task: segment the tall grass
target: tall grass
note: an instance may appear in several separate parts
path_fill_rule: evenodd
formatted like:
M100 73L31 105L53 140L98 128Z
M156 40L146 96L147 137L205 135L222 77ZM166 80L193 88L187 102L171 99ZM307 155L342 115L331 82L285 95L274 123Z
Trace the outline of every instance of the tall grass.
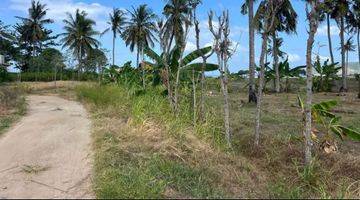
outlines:
M172 110L167 99L163 94L164 88L160 87L155 87L145 91L133 91L121 86L115 85L110 85L102 86L94 85L80 86L76 89L79 98L90 102L103 109L107 107L115 108L114 111L118 112L127 117L131 117L135 124L141 124L148 120L152 120L157 122L171 135L175 137L181 138L183 134L188 133L190 129L199 136L207 138L219 144L223 144L222 135L222 121L216 114L213 108L209 107L206 117L206 121L200 125L193 127L191 101L189 98L183 97L179 105L181 111L175 115Z
M79 98L89 103L97 109L95 116L102 123L97 145L97 149L102 149L97 157L96 166L96 191L99 198L152 198L175 197L181 198L194 197L202 198L211 197L232 197L241 193L226 193L230 189L246 188L248 192L243 197L300 198L316 197L320 198L337 197L358 197L359 164L358 160L352 161L342 154L329 156L321 153L314 149L314 153L322 156L315 158L316 163L307 169L303 164L303 141L301 133L302 123L301 114L296 107L292 106L296 101L296 94L274 95L267 95L264 105L263 124L263 134L260 147L255 149L252 142L254 122L254 105L242 103L247 97L244 92L239 100L239 94L230 94L232 110L231 117L232 121L231 125L233 134L233 149L226 151L222 148L214 154L214 149L204 157L196 153L199 147L189 147L187 136L191 134L203 139L214 147L223 147L224 142L222 114L222 99L215 84L211 88L216 95L207 98L206 121L195 125L192 122L192 110L190 97L183 91L178 115L173 113L167 99L163 94L164 89L160 86L149 88L145 91L129 89L125 86L113 85L98 86L94 85L82 85L76 89ZM158 132L164 132L168 136L175 139L176 143L167 144L164 138L158 139L162 133ZM346 115L348 121L355 122L358 118L358 114ZM147 128L137 130L141 133L134 134L132 130L143 126ZM150 133L146 133L147 129L153 129ZM116 120L120 116L125 120ZM344 102L356 109L354 105ZM167 153L171 154L170 158Z
M96 150L95 163L95 191L98 198L162 198L166 197L191 198L212 198L224 196L224 194L217 184L217 176L205 168L199 167L168 156L154 146L168 142L166 138L159 139L161 133L156 131L165 131L168 137L175 138L176 143L168 144L172 148L182 141L185 135L189 133L189 129L206 133L205 129L211 129L209 125L194 129L191 123L190 104L184 99L181 103L182 111L178 115L174 115L165 96L162 95L164 89L160 87L153 88L146 91L132 91L121 86L115 85L98 86L94 85L83 85L75 88L79 99L89 103L93 110L94 116L98 122L101 130L96 132L95 146ZM125 119L133 125L141 127L145 124L161 127L148 137L155 137L148 139L144 136L139 138L132 128L128 127L124 121L117 118Z
M24 87L18 86L0 86L0 134L4 132L17 120L23 115L26 113L26 104L24 95L26 91Z

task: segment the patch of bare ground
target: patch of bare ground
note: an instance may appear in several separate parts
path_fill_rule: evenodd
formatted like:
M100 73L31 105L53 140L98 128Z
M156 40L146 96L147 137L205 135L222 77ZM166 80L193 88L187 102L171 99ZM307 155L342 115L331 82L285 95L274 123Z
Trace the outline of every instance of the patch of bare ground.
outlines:
M93 198L91 187L90 121L87 117L87 113L79 103L52 96L29 96L28 101L29 107L27 115L22 118L19 122L0 138L0 197L6 198Z

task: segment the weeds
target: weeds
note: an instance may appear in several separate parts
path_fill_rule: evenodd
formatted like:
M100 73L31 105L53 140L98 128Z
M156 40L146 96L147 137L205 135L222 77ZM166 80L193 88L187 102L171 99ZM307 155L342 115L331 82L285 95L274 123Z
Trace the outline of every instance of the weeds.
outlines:
M0 134L4 132L7 129L17 120L26 113L26 103L24 95L25 91L24 88L17 86L4 86L0 87Z
M96 141L96 179L95 190L99 198L207 198L214 197L289 198L303 198L356 197L357 162L349 164L349 159L345 158L331 160L328 156L318 156L310 167L303 167L303 139L301 133L301 113L293 106L296 102L296 94L288 94L284 96L267 96L263 117L264 121L263 133L261 148L255 150L252 144L254 119L254 105L239 103L238 94L231 96L232 112L231 116L234 146L231 151L224 148L221 108L218 92L211 96L207 97L206 121L193 126L190 99L182 95L180 106L182 111L177 115L173 115L167 99L162 95L164 88L160 87L149 88L145 91L133 91L117 85L99 86L84 85L76 88L79 99L89 103L97 127L95 133ZM349 120L356 121L357 114L353 114L351 118L343 113ZM352 169L348 174L343 168ZM314 152L316 156L321 152ZM240 97L240 101L246 97Z

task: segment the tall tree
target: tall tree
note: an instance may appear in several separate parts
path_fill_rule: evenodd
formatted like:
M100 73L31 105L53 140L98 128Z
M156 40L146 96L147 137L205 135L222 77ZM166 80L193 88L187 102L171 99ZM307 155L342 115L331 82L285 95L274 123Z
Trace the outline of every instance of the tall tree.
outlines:
M90 70L95 72L96 70L98 73L98 83L100 84L102 79L103 73L103 69L108 62L107 58L105 54L104 50L97 48L90 50L90 51L86 57L84 61L84 62L86 65Z
M231 147L231 142L230 121L230 116L228 90L228 62L234 52L231 48L231 42L229 38L230 32L229 11L224 11L222 15L217 17L218 21L217 20L218 25L214 27L214 23L213 21L214 15L213 11L210 11L209 16L209 20L208 20L210 32L211 32L214 38L214 50L217 56L218 63L219 67L220 76L221 88L223 94L224 102L223 106L224 112L225 136L226 141L229 147Z
M87 13L84 11L80 12L77 8L75 15L73 16L69 13L67 13L68 19L62 20L65 24L65 33L61 34L62 38L61 41L63 44L63 48L68 47L72 51L74 56L77 58L78 64L78 78L80 78L80 74L84 67L83 59L92 49L97 48L100 44L100 42L94 38L96 36L100 34L94 30L94 26L96 25L95 21L87 17Z
M278 35L277 37L278 32L284 32L288 34L295 33L296 33L297 18L297 14L292 5L290 0L284 0L281 7L277 13L276 16L274 23L274 26L271 34L273 43L273 47L277 47L278 45ZM273 48L273 62L275 74L275 90L278 94L280 91L280 82L279 63L279 59L280 53L277 48Z
M204 118L205 107L204 105L205 101L204 97L205 71L206 61L207 59L205 55L202 56L203 61L201 71L201 80L200 101L200 115L199 115L202 121ZM192 19L195 26L195 30L196 46L197 50L200 50L200 33L199 22L197 18L197 6L202 3L201 0L195 0L191 2L191 3L193 14L193 19ZM196 76L195 78L196 72L194 67L192 70L192 74L193 94L193 123L195 127L197 120L197 106L196 85Z
M22 34L26 35L25 37L29 38L31 42L32 48L32 57L36 57L36 47L37 45L41 46L41 42L45 40L47 35L46 31L44 27L47 24L53 23L53 20L49 19L46 18L46 14L48 10L47 8L46 10L46 4L42 4L38 1L32 0L31 5L31 6L28 10L28 16L27 18L21 17L16 17L22 20L24 25ZM37 72L39 73L39 66ZM36 79L37 81L37 77L36 75Z
M350 8L350 1L348 0L333 0L332 8L331 9L331 17L336 20L337 23L340 30L339 37L340 37L341 57L342 77L342 84L341 91L347 91L347 86L346 61L345 40L345 32L347 27L346 24L346 19L349 18L350 13L351 15Z
M131 52L133 52L136 46L137 52L137 67L139 67L139 56L141 56L142 66L141 65L143 77L142 78L143 86L145 89L145 71L143 63L144 59L144 49L149 46L152 47L154 46L154 42L156 38L154 34L156 31L156 23L155 21L157 17L156 16L151 9L148 8L146 4L144 4L135 9L134 7L132 11L127 10L130 15L130 20L126 23L123 34L123 39L125 40L126 46L130 47Z
M11 26L7 25L3 25L5 24L0 20L0 40L13 40L15 38L13 34L10 32L9 27Z
M353 43L352 37L349 37L351 38L347 38L349 39L345 42L344 47L346 58L346 74L348 74L349 58L349 52L355 51L355 45Z
M357 41L358 57L358 61L360 65L360 0L354 0L353 4L352 5L352 14L350 18L347 19L349 19L349 23L351 26L351 31L355 33L357 36Z
M202 66L201 70L200 87L201 87L200 92L200 101L199 118L202 122L204 120L205 116L205 88L206 80L205 73L205 69L208 58L210 58L214 52L213 50L210 54L206 55L202 55ZM193 15L194 21L195 30L196 44L197 50L200 50L200 29L199 25L200 23L198 20L195 7L194 10L194 17Z
M258 146L260 138L261 114L261 107L263 91L264 84L265 64L266 66L265 60L265 56L267 53L267 44L269 36L274 28L277 14L282 5L285 0L263 0L260 4L255 16L254 20L254 25L261 31L262 39L262 45L260 59L260 76L259 81L258 96L256 112L255 123L256 123L255 128L255 145Z
M307 40L306 63L306 73L307 77L306 82L306 94L305 117L305 128L304 132L305 140L305 161L308 166L311 162L312 158L311 153L312 146L313 144L311 136L312 132L312 82L313 78L312 69L313 68L312 61L312 52L314 41L315 35L317 31L319 24L322 4L321 6L320 0L307 0L306 9L307 17L309 24L309 35Z
M244 4L242 6L242 14L248 14L249 34L249 102L253 102L256 103L257 101L255 83L255 67L256 69L255 62L255 31L253 23L254 13L254 4L255 0L246 0Z
M332 0L325 0L324 3L324 8L326 20L327 26L327 31L328 43L330 58L331 63L333 64L335 61L334 62L334 57L332 45L331 32L331 14L334 7L334 1Z
M186 24L190 24L191 22L189 16L191 16L192 6L192 1L190 0L168 0L163 10L163 14L164 14L166 18L165 27L167 32L171 33L170 40L171 43L174 37L175 38L176 44L180 46L186 44L183 44L186 39L183 37L186 37L186 32L185 28Z
M112 65L115 65L115 43L117 36L117 34L121 35L126 21L125 13L121 10L117 8L114 8L112 13L109 14L109 21L107 22L110 27L109 27L101 33L101 36L110 31L112 31L113 36L113 40L112 61Z
M190 0L168 0L164 8L163 13L166 17L166 21L165 25L166 31L170 33L170 43L168 48L171 48L173 38L175 38L176 45L178 46L180 51L179 54L181 58L179 64L181 66L183 62L183 57L187 41L187 37L192 23L192 10L196 8L197 4ZM178 67L177 70L175 83L174 90L174 101L175 111L178 112L179 93L180 81L180 67Z

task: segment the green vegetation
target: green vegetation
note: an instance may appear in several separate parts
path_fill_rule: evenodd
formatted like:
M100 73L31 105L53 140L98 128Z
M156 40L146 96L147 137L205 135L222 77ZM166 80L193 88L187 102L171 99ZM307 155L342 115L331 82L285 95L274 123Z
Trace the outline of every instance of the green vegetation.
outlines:
M198 19L198 7L205 1L197 0L167 0L159 16L147 5L143 4L126 11L114 8L109 16L108 25L101 35L96 29L96 23L85 10L77 9L75 13L68 13L64 23L64 32L56 36L46 27L54 21L47 18L47 5L33 0L27 17L17 17L20 21L12 28L0 22L0 52L7 62L1 63L0 81L48 81L67 80L90 81L74 88L77 98L88 106L94 123L95 177L94 189L98 198L216 198L220 197L267 198L358 198L360 185L359 134L358 123L360 118L359 101L354 97L348 72L349 54L354 51L353 36L357 34L358 49L360 49L360 1L340 0L305 0L306 18L300 20L290 0L245 0L240 11L249 16L249 69L232 75L230 62L238 48L233 36L232 16L228 9L217 14L210 9L205 27ZM286 53L280 49L287 43L279 35L296 33L299 20L305 23L308 35L306 46L306 66L291 67ZM24 101L17 89L4 88L1 94L4 129L23 112ZM314 45L321 22L326 20L330 60L322 63L319 56L321 44L314 60ZM121 66L115 64L115 42L118 36L137 55L134 67L130 61ZM334 59L331 32L331 21L337 22L339 33L341 62L339 68ZM112 63L110 67L106 57L107 49L99 49L101 44L97 37L112 31ZM211 42L201 47L200 37L204 27L208 29ZM7 73L8 61L13 61L20 73ZM261 48L255 53L255 29L261 37ZM219 77L211 78L204 76L208 71L218 71ZM192 36L196 47L189 54L188 47ZM67 55L53 48L57 44L67 49ZM272 89L276 94L272 94L266 84L274 81ZM208 62L210 58L218 60L215 65ZM341 71L341 83L335 84ZM259 62L255 62L255 54L260 55ZM299 96L306 96L304 102Z
M79 99L88 104L95 124L95 190L98 198L145 198L236 197L241 194L245 197L272 198L344 197L352 197L356 196L353 185L360 176L342 171L342 168L353 162L352 170L358 170L359 162L333 154L326 155L325 151L321 150L321 143L316 144L317 154L322 156L316 158L310 168L303 166L301 130L302 123L301 110L297 107L291 107L298 102L296 94L289 94L276 97L271 95L266 97L265 112L263 118L264 126L269 127L264 133L261 143L262 148L255 152L251 142L254 113L252 105L243 105L240 112L233 112L231 116L231 126L234 132L241 130L241 134L234 135L234 145L232 150L227 150L223 136L221 114L222 110L218 91L211 97L207 97L207 111L205 123L193 127L190 103L191 99L181 102L181 110L186 111L178 113L178 117L174 116L165 96L162 95L163 87L148 88L146 92L142 92L141 86L137 89L130 89L126 87L115 85L98 86L94 85L86 85L75 88ZM231 105L231 110L239 110L240 101L235 93L230 93ZM354 115L342 113L347 121L346 125L353 123L360 117L358 112ZM338 108L343 109L349 106L357 106L341 101ZM318 94L317 99L328 98ZM346 141L340 146L346 146L350 143ZM222 167L226 166L229 169L224 171ZM246 100L245 95L240 98Z
M96 145L97 150L96 161L96 179L95 189L99 198L157 198L166 197L167 193L169 189L174 190L175 194L167 194L182 197L194 197L198 198L215 197L223 196L219 187L216 183L217 178L207 169L200 167L190 165L178 159L174 159L157 151L152 145L145 143L133 142L130 140L140 140L138 133L133 133L130 126L123 122L115 126L121 126L119 132L107 132L108 130L103 130L104 132L96 132ZM166 98L161 95L161 88L156 89L142 94L134 94L137 92L130 92L125 88L114 86L79 86L76 90L80 99L90 103L96 121L100 121L104 120L108 117L115 118L121 118L121 120L131 120L133 125L138 127L148 122L148 120L156 122L155 126L162 125L158 131L164 131L168 134L162 137L172 137L176 138L178 142L184 141L184 137L191 125L191 117L186 113L180 113L178 117L173 116ZM108 127L101 125L101 129ZM171 144L176 148L177 144ZM129 142L125 145L124 140ZM153 134L162 134L154 132ZM124 145L126 149L122 148Z
M26 104L24 94L25 93L24 89L18 86L0 86L0 134L4 132L7 129L26 112Z

